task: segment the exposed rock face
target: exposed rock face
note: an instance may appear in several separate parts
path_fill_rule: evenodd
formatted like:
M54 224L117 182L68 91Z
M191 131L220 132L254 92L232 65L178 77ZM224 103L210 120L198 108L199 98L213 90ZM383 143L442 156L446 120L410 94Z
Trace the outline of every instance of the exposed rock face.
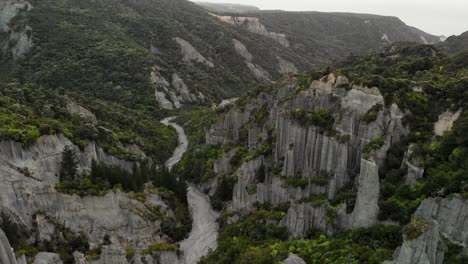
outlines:
M270 77L269 73L260 66L252 63L248 61L245 62L245 63L254 76L258 81L269 81L271 77Z
M253 59L253 55L249 52L244 44L239 41L235 39L233 39L234 46L237 53L246 60L248 61L252 61Z
M407 168L405 183L412 186L416 184L417 180L422 178L424 173L424 168L421 161L417 158L413 156L415 145L410 145L407 152L405 153L404 158L402 162L402 168Z
M287 259L284 260L284 264L306 264L306 262L301 258L294 254L290 254Z
M453 123L457 120L461 113L461 110L456 111L455 113L448 111L445 112L440 115L438 120L434 125L434 131L436 135L443 136L443 134L447 131L451 130Z
M253 11L257 11L261 10L258 7L247 5L236 4L220 3L200 2L196 1L198 2L194 2L194 3L203 7L207 9L208 10L215 12L222 12L239 13L243 13Z
M405 239L402 246L397 249L394 254L394 261L385 261L384 264L442 264L444 255L446 248L439 234L440 230L440 226L437 222L433 221L431 227L421 235L416 238L411 240Z
M466 224L468 220L468 200L462 198L457 195L451 199L445 198L428 198L423 201L413 215L413 218L418 217L431 220L432 224L428 230L420 236L412 240L405 239L403 245L396 250L394 256L394 261L385 262L385 264L416 263L439 264L443 263L444 253L447 249L442 239L442 236L446 238L451 242L460 245L465 248L465 253L468 242L468 232L466 229Z
M183 60L186 62L195 62L204 64L209 67L214 67L214 64L210 61L208 60L193 47L190 43L183 39L178 37L177 37L173 39L180 45L182 54L183 56Z
M9 40L8 43L5 43L5 48L9 48L12 54L14 59L18 59L30 51L33 46L31 35L32 35L32 28L27 25L21 27L21 29L12 30L9 24L12 18L14 17L22 11L28 11L33 7L26 1L16 1L18 0L6 1L4 0L0 2L0 31L8 32L9 36ZM0 45L4 44L0 42Z
M17 264L16 260L15 255L6 236L4 232L0 228L0 263L3 264Z
M35 143L26 147L19 143L8 141L0 141L0 211L5 211L17 222L28 228L36 226L38 238L43 241L50 241L62 236L58 225L66 227L73 232L85 234L92 247L102 244L104 236L109 235L112 245L104 249L99 263L127 263L124 249L130 246L138 250L156 242L164 242L166 237L161 231L160 220L152 221L142 217L149 212L151 207L158 206L164 215L170 217L174 214L158 195L147 192L145 203L130 198L128 194L118 191L113 191L102 197L90 196L82 197L55 192L53 187L57 180L57 175L62 152L65 146L71 146L75 151L79 165L79 170L86 171L90 169L92 159L130 170L133 163L115 158L106 154L102 149L91 142L81 151L62 135L40 137ZM54 255L44 253L40 255L36 262L41 263L53 263ZM77 253L77 263L89 263ZM1 245L6 244L0 237ZM0 255L7 257L7 253ZM17 263L15 262L5 262L1 263Z
M358 179L358 192L355 207L350 217L350 221L348 225L350 228L369 227L377 223L378 221L377 217L379 212L379 208L378 204L380 189L378 169L379 168L374 161L370 161L363 159L361 159L360 173Z
M276 57L278 61L278 71L280 74L295 73L298 71L298 70L294 64L288 61L287 61L279 56L276 56Z
M241 57L245 59L245 63L254 76L258 81L267 81L271 78L269 73L260 66L252 62L253 58L253 55L247 50L246 46L239 41L235 39L233 39L234 46L236 51Z
M170 110L174 109L173 105L166 97L165 93L157 91L155 91L155 97L157 102L160 107L160 108Z
M95 115L92 112L85 108L79 105L74 102L71 102L67 104L67 109L70 114L76 114L80 116L82 118L89 121L90 122L94 125L98 124L97 123L97 120Z
M287 215L282 219L281 224L287 227L289 232L293 237L298 238L304 237L307 233L307 231L314 228L326 231L328 233L332 233L332 228L327 220L327 212L329 208L329 204L325 204L318 206L314 206L310 204L304 204L292 204L288 210Z
M1 1L0 2L0 30L7 31L10 29L9 24L12 18L16 16L20 11L20 10L25 9L32 8L32 7L27 1L9 0L3 0Z
M197 99L195 95L191 94L187 86L177 73L172 74L172 84L175 89L180 96L178 97L179 101L184 102L188 102L188 103L197 101Z
M171 110L180 108L183 103L194 103L198 102L201 103L205 101L205 97L200 91L198 96L192 93L181 77L176 73L172 73L171 80L172 78L171 85L160 73L157 67L154 67L151 73L151 81L155 88L155 93L156 101L161 109Z
M367 227L377 223L379 190L379 178L378 171L391 144L398 141L407 130L402 124L403 115L396 105L392 105L379 111L375 121L364 122L363 117L372 107L378 104L384 105L384 100L378 89L358 86L349 87L349 81L344 77L331 74L313 83L303 91L295 92L295 80L291 79L272 94L261 94L256 100L245 105L243 110L233 107L225 116L224 120L213 125L207 133L207 142L211 144L236 143L241 139L240 132L246 124L255 124L259 112L268 110L263 124L248 126L248 136L243 144L252 152L263 144L262 140L271 137L273 150L270 156L256 158L242 164L233 175L238 177L233 192L233 198L229 209L237 211L252 210L255 202L276 204L287 202L293 202L282 222L295 237L303 237L312 226L329 233L333 232L332 226L326 222L329 205L312 206L305 204L293 204L312 195L322 195L326 198L332 199L344 185L354 182L354 177L359 175L356 185L358 197L354 213L349 215L341 212L338 224L344 227ZM326 109L334 114L333 133L326 132L320 127L300 123L290 117L290 112L296 109L313 110ZM382 137L385 142L381 149L376 150L368 160L360 159L363 145L378 137ZM309 182L303 187L288 186L282 177L301 177ZM262 163L267 173L263 182L259 182L256 175ZM226 171L221 169L228 162L223 158L216 161L217 171Z
M439 231L446 237L455 243L467 247L468 245L468 231L466 227L468 220L468 200L457 196L451 199L433 198L425 199L414 214L414 217L422 217L428 219L432 219L439 223Z
M10 34L10 42L13 43L11 47L11 51L14 58L16 59L20 58L29 52L33 46L32 37L31 39L32 31L31 27L27 26L26 25L25 29L20 32L11 31Z
M166 97L166 93L169 93L169 84L163 76L162 76L154 69L151 73L151 80L153 84L155 87L155 95L156 101L158 104L160 108L170 110L174 109L174 107L171 101L169 101Z
M33 264L61 264L63 263L58 254L54 253L41 252L37 254L34 260Z
M125 256L125 251L121 248L119 248L111 246L107 246L103 247L101 255L99 260L97 261L93 261L92 264L128 264L127 260Z
M289 47L289 42L284 34L281 34L273 32L269 32L265 26L261 24L259 19L255 17L228 16L219 16L215 14L210 14L217 18L221 21L237 26L241 26L246 28L249 31L253 33L265 36L272 39L281 45L285 47Z
M80 170L86 170L90 168L93 159L99 162L104 162L131 171L133 162L125 161L106 154L103 150L93 142L89 142L81 152L78 147L73 145L71 141L60 133L59 135L45 136L40 137L36 142L30 146L26 147L19 143L12 141L4 141L0 142L0 171L4 171L4 175L8 175L14 173L16 175L25 175L38 181L49 183L55 183L57 179L56 175L60 161L62 152L65 146L71 146L75 151Z

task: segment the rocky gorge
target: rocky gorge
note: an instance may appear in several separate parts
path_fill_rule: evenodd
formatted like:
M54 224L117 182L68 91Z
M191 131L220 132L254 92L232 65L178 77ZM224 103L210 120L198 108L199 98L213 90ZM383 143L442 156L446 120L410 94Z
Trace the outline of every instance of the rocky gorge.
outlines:
M468 116L465 110L468 106L468 54L464 51L466 35L451 37L446 41L404 24L399 18L347 13L263 11L249 6L195 4L184 0L101 0L47 1L0 0L0 264L52 263L79 264L174 264L327 263L398 263L451 264L468 262L468 177Z

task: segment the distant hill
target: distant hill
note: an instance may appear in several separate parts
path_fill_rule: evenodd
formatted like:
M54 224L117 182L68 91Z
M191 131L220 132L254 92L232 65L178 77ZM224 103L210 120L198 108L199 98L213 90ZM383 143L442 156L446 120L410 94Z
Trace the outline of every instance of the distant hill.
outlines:
M439 48L444 51L450 54L455 54L463 51L468 50L468 31L465 32L458 36L452 36L448 38L443 42L438 45Z
M249 5L234 4L224 3L220 3L200 2L193 2L211 11L216 12L237 13L244 13L252 11L257 11L261 10L258 7Z

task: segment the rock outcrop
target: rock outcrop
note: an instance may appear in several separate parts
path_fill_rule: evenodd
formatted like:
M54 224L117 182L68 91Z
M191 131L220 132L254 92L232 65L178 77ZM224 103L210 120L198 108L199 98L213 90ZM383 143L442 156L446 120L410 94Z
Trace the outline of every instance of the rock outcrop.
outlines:
M322 196L326 199L333 199L344 185L354 184L357 191L357 200L353 214L347 215L341 210L340 217L336 223L344 227L368 227L377 223L379 191L379 167L384 161L387 149L408 131L402 124L403 114L395 104L385 107L383 97L378 89L353 85L344 77L330 74L301 91L295 91L295 79L286 82L272 94L262 94L241 109L234 107L227 113L222 121L214 124L207 132L207 143L212 144L237 143L241 141L252 152L265 145L265 139L271 138L272 154L258 157L243 163L232 175L238 178L233 190L233 198L228 210L240 211L253 209L255 202L277 204L287 202L292 203L282 222L295 237L302 237L313 227L328 233L333 233L333 227L327 221L328 203L313 206L299 202L312 196ZM334 121L331 131L324 131L323 127L313 125L303 124L292 118L290 112L297 111L315 111L323 109L333 114ZM373 151L366 159L362 159L362 150L367 143L379 137L384 141L383 146ZM364 116L378 104L382 105L374 121L364 121ZM301 187L290 186L286 182L286 178L298 178L306 184ZM217 171L227 171L222 168L227 162L224 157L214 162ZM263 182L259 182L256 175L261 166L265 167L266 175ZM267 113L259 124L258 117L263 110Z
M18 59L30 51L33 46L32 37L32 28L27 25L23 25L20 27L12 29L10 22L13 18L21 12L25 12L32 9L32 5L26 1L10 0L6 1L0 1L0 32L4 31L8 33L9 37L7 42L3 44L0 40L0 45L4 45L3 49L10 50L11 53L14 59Z
M446 248L439 234L440 230L440 226L437 222L433 221L429 229L415 239L409 239L405 238L403 245L396 250L394 254L394 261L386 261L382 264L442 264L444 256L444 252Z
M66 107L67 107L67 111L71 114L75 114L86 120L94 125L95 125L97 124L97 120L95 115L90 111L74 102L69 102Z
M333 233L333 228L327 220L328 216L327 213L330 207L327 203L322 205L317 206L306 203L300 204L292 204L289 208L287 214L280 223L288 228L289 233L295 238L301 238L305 236L309 230L314 229L318 229L329 233Z
M171 110L180 108L184 103L203 103L206 99L204 95L200 91L197 96L191 91L184 81L178 74L174 72L171 77L171 84L163 77L159 71L160 68L154 67L151 73L151 81L154 86L155 90L155 95L156 101L161 109Z
M434 125L434 130L435 134L439 136L443 136L444 133L452 128L454 122L457 120L461 113L461 109L456 112L446 111L439 116L438 120Z
M439 224L439 229L442 234L451 241L464 247L468 247L468 231L466 227L468 220L468 200L456 195L456 196L450 199L448 198L428 198L423 201L414 214L414 217L421 217L434 220Z
M361 159L360 173L358 177L358 191L355 206L353 211L349 217L349 221L346 225L350 228L369 227L377 223L378 221L379 206L378 205L380 189L379 178L378 172L379 168L375 162Z
M3 264L17 264L16 260L15 255L6 236L4 232L0 228L0 263Z
M284 264L306 264L306 262L301 258L294 254L290 254L287 259L284 260Z
M253 60L253 55L248 51L246 46L239 41L235 39L233 39L233 43L236 51L241 57L245 59L245 63L247 67L258 81L267 81L271 79L271 77L269 73L260 66L252 62Z
M286 60L279 56L276 56L276 57L278 61L278 71L280 74L295 73L299 71L293 63Z
M159 207L164 217L173 217L173 213L170 209L157 194L145 193L145 202L132 199L129 195L118 190L109 192L104 196L90 196L82 197L56 192L53 187L57 181L57 175L62 152L65 146L69 146L75 151L80 171L89 171L93 159L128 170L132 170L132 162L121 160L107 154L93 142L88 143L82 151L63 135L41 136L35 143L27 146L11 141L0 141L0 210L9 214L13 220L28 229L34 229L37 234L36 238L42 241L52 241L63 236L61 226L74 233L84 234L92 247L101 245L105 236L109 237L112 245L103 252L101 263L126 263L125 248L130 247L140 250L156 242L165 242L167 237L161 232L161 220L149 220L144 216L151 213L151 208ZM44 253L39 256L38 263L51 263L55 256ZM7 257L11 249L2 238L4 254L0 255Z
M229 16L221 16L214 14L210 14L217 18L221 21L237 26L241 26L246 28L250 32L261 35L265 36L272 39L284 47L289 47L290 43L284 34L281 34L273 32L269 32L265 26L260 22L259 18L253 17Z
M214 67L214 64L197 51L195 47L193 46L187 41L181 38L177 37L173 39L180 45L182 54L183 56L183 60L188 63L193 62L204 64L209 67Z
M37 254L34 260L33 264L62 264L63 262L58 254L54 253L41 252Z
M406 174L405 183L412 186L416 184L417 180L421 179L423 177L424 173L424 168L423 163L420 159L419 157L414 157L414 153L416 146L412 144L412 145L409 146L407 151L404 156L401 167L406 169L407 170Z

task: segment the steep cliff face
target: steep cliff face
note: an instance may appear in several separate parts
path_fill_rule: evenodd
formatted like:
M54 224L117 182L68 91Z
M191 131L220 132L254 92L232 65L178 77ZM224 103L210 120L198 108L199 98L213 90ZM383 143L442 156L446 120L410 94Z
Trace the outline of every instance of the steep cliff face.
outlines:
M54 190L61 159L61 155L65 146L71 146L76 152L80 171L89 171L92 159L131 171L133 163L116 158L107 154L99 147L91 141L82 151L63 135L44 136L31 145L27 146L11 141L0 141L0 175L1 173L0 211L5 212L16 222L28 229L36 229L38 241L53 241L63 236L63 227L77 234L84 234L92 247L103 245L106 235L112 245L102 251L100 262L95 263L127 263L124 250L131 247L138 251L143 249L156 242L166 241L167 237L161 230L161 219L152 220L145 216L152 214L152 208L159 208L164 217L173 217L174 213L158 194L148 191L144 193L144 201L132 199L128 194L118 190L109 192L104 196L87 196L83 197L60 193ZM50 261L56 257L42 253L36 257L35 263L56 263ZM8 257L11 249L2 239L2 244L5 251L2 257Z
M10 21L21 12L26 12L32 9L34 7L27 1L10 1L4 0L0 2L0 45L2 48L2 50L10 50L13 58L16 59L20 58L30 51L33 45L31 36L32 32L32 28L27 25L13 27L10 25ZM8 37L3 38L2 34L6 34Z
M0 229L0 262L3 264L3 263L8 264L17 264L16 259L14 255L14 253L6 236L3 231L3 230Z
M434 221L430 223L430 227L424 233L413 239L406 239L402 245L402 246L397 249L394 255L394 261L385 261L383 264L401 263L404 264L416 263L421 264L442 264L444 257L445 246L440 236L440 224Z
M308 198L316 196L333 199L345 185L354 185L357 192L356 204L352 213L347 215L341 208L340 217L336 221L339 225L350 228L371 226L377 223L379 192L379 164L383 164L386 150L408 131L402 124L403 114L395 104L385 107L383 98L378 89L351 85L345 77L331 74L313 82L310 86L298 91L293 91L297 86L294 79L290 79L278 86L279 88L271 93L262 94L242 107L234 107L226 113L222 121L214 124L208 132L207 142L211 144L244 144L250 153L259 157L242 162L233 174L237 180L234 186L232 200L229 209L234 211L253 210L256 203L278 204L293 202L282 222L296 238L303 236L312 228L317 228L327 232L332 232L333 228L327 214L331 207L328 202L314 205L304 203ZM334 114L328 117L329 128L324 128L325 124L315 123L294 118L294 114L302 111L314 114L327 111ZM380 137L383 144L369 153L363 154L364 146ZM373 120L366 122L364 116L380 105ZM226 164L225 158L216 161L218 172L221 164ZM261 168L266 172L261 181L258 175ZM272 151L259 154L262 148Z

